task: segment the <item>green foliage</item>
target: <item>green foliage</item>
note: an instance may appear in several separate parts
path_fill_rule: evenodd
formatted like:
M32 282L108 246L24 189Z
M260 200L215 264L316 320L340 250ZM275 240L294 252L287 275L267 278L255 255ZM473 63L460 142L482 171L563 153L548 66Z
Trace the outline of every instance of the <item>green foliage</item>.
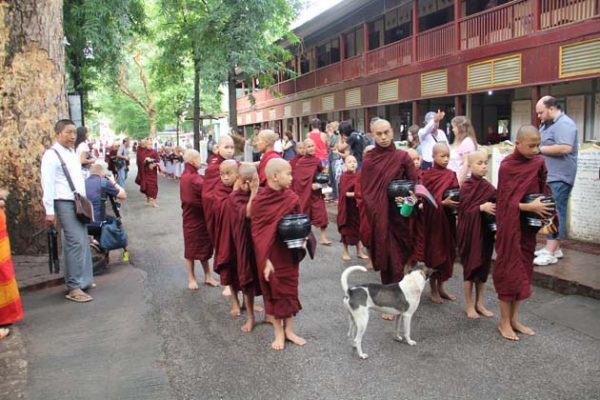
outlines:
M97 133L95 127L101 124L109 122L112 129L118 134L124 134L129 137L136 140L147 137L150 131L150 123L146 114L141 108L127 97L109 88L105 88L91 93L90 98L97 106L102 111L91 114L89 119L92 133Z

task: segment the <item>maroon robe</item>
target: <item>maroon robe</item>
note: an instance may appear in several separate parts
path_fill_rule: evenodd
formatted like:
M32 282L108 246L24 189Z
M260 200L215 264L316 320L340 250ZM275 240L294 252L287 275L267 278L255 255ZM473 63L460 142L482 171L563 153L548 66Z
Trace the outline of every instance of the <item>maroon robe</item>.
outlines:
M205 171L204 178L204 182L202 194L205 219L210 239L214 247L213 224L213 207L214 203L212 197L215 187L221 182L220 177L220 165L225 159L219 153L212 158L210 160Z
M531 283L537 230L528 227L521 219L521 213L519 207L521 200L525 195L535 193L551 193L546 183L547 172L543 157L539 156L529 159L523 156L515 149L513 153L508 156L502 161L499 172L496 208L497 227L496 242L496 249L497 255L493 275L494 285L499 299L503 301L512 301L523 300L531 296Z
M413 210L412 219L413 226L412 226L411 230L414 234L414 251L411 260L412 262L425 261L425 235L424 216L423 211L420 207L421 203L417 203L417 204ZM425 171L420 169L416 169L417 177L417 183L422 185L422 178Z
M361 183L360 185L361 177L361 171L356 172L355 193L355 197L356 203L359 213L359 237L361 242L367 247L370 242L370 235L371 231L365 208L364 201L362 196Z
M393 144L385 148L377 146L365 156L361 171L360 186L368 223L370 228L368 236L369 242L364 244L369 248L374 268L381 273L382 284L397 283L403 278L404 267L413 251L413 240L410 228L410 219L400 215L399 209L394 201L388 198L387 190L391 181L396 179L416 181L417 177L413 161L405 151L399 150L398 151Z
M440 167L434 164L433 167L425 171L422 178L423 184L430 192L438 205L437 209L425 201L424 207L425 261L428 267L435 269L439 272L439 277L442 282L447 281L452 276L454 261L456 257L456 218L441 204L445 190L459 187L456 175L454 171Z
M237 267L237 275L240 289L244 294L257 296L261 294L255 255L251 234L250 221L247 217L247 207L250 197L250 193L239 190L235 190L230 194L226 211L226 218L229 223L234 250L235 259L235 263Z
M145 158L151 158L157 162L153 164L155 168L150 168L150 164L144 162L143 183L145 191L146 196L152 199L156 199L158 192L158 177L159 161L160 161L158 153L156 151L148 149L145 154Z
M299 197L290 189L278 191L268 186L259 190L252 203L251 218L251 228L258 270L258 275L263 295L266 314L271 315L278 319L284 319L293 316L302 309L298 295L299 273L299 264L294 256L294 251L287 248L286 244L278 237L277 227L282 217L289 214L295 214L300 212ZM267 260L270 260L274 267L274 271L270 276L268 282L263 278Z
M228 199L232 191L232 187L227 186L220 182L215 187L211 196L212 208L212 234L214 239L213 243L215 255L214 265L214 269L220 276L221 284L225 286L230 285L237 291L239 287L235 262L235 249L233 241L231 239L231 227L227 215Z
M266 176L266 166L268 162L272 159L279 158L283 157L277 152L271 150L263 154L260 160L258 170L260 186L265 186L267 177Z
M306 155L298 160L295 167L292 172L293 176L292 187L294 192L299 196L302 213L308 215L311 220L312 225L319 228L326 228L328 225L328 216L323 195L321 189L313 190L312 185L314 182L314 178L323 168L319 159L313 156Z
M356 199L355 197L348 197L345 195L349 192L356 194L356 190L357 174L353 172L347 171L340 176L339 190L337 224L342 243L349 245L358 245L360 238L360 217Z
M197 168L187 163L180 179L180 197L182 205L182 209L184 245L184 258L191 260L199 260L204 261L210 259L213 250L207 230L204 217L202 193L203 179L198 173Z
M289 162L292 168L292 170L294 169L296 164L301 157L303 157L302 155L296 154Z
M136 153L136 157L137 173L135 181L140 187L140 192L145 194L146 190L145 191L144 177L143 172L144 174L144 160L148 151L147 148L139 147Z
M494 240L494 233L488 228L483 219L480 206L489 201L495 202L496 190L487 180L473 175L463 183L460 189L460 204L458 208L457 240L458 250L463 268L463 277L465 281L486 282L490 271Z

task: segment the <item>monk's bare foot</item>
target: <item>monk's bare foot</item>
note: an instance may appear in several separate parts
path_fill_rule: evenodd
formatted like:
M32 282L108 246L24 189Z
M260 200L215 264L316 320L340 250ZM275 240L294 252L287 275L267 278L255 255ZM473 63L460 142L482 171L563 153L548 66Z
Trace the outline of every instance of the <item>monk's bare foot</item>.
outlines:
M520 339L519 338L514 331L510 325L504 328L501 324L497 327L502 337L508 340L514 341L518 341Z
M476 311L485 317L491 318L489 317L494 317L495 314L486 308L482 305L477 305L476 307Z
M258 305L254 305L253 310L255 312L263 312L264 310L264 308Z
M470 319L471 319L475 320L480 318L478 313L477 312L474 307L468 307L466 310L467 317Z
M439 293L435 292L432 292L431 295L431 299L434 304L443 304L443 300Z
M343 254L342 256L342 260L347 261L348 261L352 260L351 256L348 254Z
M209 277L205 278L204 284L207 285L214 287L218 287L219 285L219 283L215 281L212 277Z
M248 333L252 331L254 326L255 320L254 318L248 318L246 322L241 328L242 332Z
M371 261L370 260L366 267L368 271L369 270L374 270L374 269L373 265Z
M320 243L321 245L330 246L332 245L332 242L327 240L321 240Z
M535 332L530 328L523 325L520 322L516 321L511 321L511 325L514 330L514 331L530 336L534 336Z
M264 323L274 324L275 320L273 316L271 315L265 315L264 319L263 320Z
M151 200L150 205L154 208L159 208L159 206L155 200Z
M394 315L388 314L382 314L381 317L384 320L389 321L393 321L394 319Z
M232 309L230 311L230 315L235 318L240 316L241 314L240 308L238 307L232 307Z
M1 340L7 337L10 333L10 329L8 328L0 328L0 340Z
M439 294L442 299L444 299L452 301L456 301L457 297L453 295L448 293L444 290L441 290L440 288Z
M232 295L231 288L228 286L227 285L223 291L222 290L222 295L225 296L230 296Z
M289 331L286 331L285 334L285 338L289 341L299 346L302 346L306 344L306 340L298 336L294 333Z
M364 259L365 260L369 259L368 255L361 253L359 253L358 256L360 259Z
M188 289L193 290L198 290L199 288L198 284L196 280L190 280L188 283Z
M283 330L276 329L275 335L275 339L272 343L272 348L277 351L280 351L284 349L285 345L285 334Z

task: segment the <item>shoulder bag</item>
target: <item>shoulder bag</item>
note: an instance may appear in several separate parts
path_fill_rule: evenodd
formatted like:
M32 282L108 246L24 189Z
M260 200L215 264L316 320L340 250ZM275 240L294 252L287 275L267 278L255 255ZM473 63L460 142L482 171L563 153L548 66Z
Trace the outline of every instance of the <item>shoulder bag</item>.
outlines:
M59 159L65 176L74 195L75 207L76 216L82 223L87 224L94 221L94 213L93 206L89 199L82 195L77 192L75 188L69 172L63 159L57 150L53 149L57 155Z

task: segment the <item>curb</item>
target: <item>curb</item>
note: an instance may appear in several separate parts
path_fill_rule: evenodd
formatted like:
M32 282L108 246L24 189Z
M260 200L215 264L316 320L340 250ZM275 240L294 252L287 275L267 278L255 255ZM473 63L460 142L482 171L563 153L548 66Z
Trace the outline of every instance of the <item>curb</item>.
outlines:
M600 299L600 289L591 287L579 282L566 280L552 275L537 271L534 269L532 277L533 284L539 287L545 288L564 295L579 295L596 299Z

